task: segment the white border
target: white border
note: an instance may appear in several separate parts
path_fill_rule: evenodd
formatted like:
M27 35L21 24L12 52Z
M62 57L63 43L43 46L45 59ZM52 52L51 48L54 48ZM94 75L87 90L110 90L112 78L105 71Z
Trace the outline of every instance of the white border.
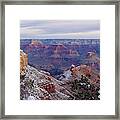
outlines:
M68 5L70 6L64 5L5 5L5 115L114 115L115 113L115 5ZM57 20L100 20L100 29L101 27L100 34L100 55L101 53L100 62L100 68L101 72L100 77L101 86L100 91L100 96L101 100L95 101L88 101L84 100L82 101L76 101L72 100L68 101L60 101L62 100L56 101L40 101L42 100L34 101L20 101L19 98L20 89L19 86L19 52L20 44L19 46L20 36L20 19L25 20L52 20L54 19Z

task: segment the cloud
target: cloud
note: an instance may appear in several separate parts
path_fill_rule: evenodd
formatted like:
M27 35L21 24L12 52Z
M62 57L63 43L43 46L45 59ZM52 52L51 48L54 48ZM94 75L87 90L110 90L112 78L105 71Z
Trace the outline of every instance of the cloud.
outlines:
M29 35L27 36L32 35L37 35L45 33L46 32L42 29L37 29L26 27L28 28L22 28L20 29L21 35Z
M72 39L81 39L79 38L84 39L82 38L90 39L94 38L95 39L99 39L100 38L100 34L99 31L92 31L88 32L83 32L73 33L69 33L65 34L67 33L52 34L43 34L34 36L30 35L29 38L33 39L31 38L38 39L48 39L46 38L53 39L69 39L67 38ZM28 38L28 36L23 36L26 38Z
M23 20L20 25L21 27L21 38L48 38L46 39L51 38L63 38L63 39L67 37L70 38L78 38L76 39L85 38L99 38L100 30L100 21L98 20L73 20L75 21L67 20L49 20L45 21L35 20Z

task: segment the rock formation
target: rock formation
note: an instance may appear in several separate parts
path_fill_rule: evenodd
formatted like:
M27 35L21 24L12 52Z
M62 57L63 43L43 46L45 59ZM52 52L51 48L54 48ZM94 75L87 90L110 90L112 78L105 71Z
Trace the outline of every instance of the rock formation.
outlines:
M48 72L39 71L36 69L28 65L27 64L26 71L24 77L21 77L20 84L20 99L23 100L63 100L61 99L66 100L71 99L71 97L70 92L65 89L65 88L60 85L64 84L62 82L57 80L53 77L48 74Z
M20 73L21 77L23 75L25 75L26 70L28 63L28 55L21 50L20 51Z

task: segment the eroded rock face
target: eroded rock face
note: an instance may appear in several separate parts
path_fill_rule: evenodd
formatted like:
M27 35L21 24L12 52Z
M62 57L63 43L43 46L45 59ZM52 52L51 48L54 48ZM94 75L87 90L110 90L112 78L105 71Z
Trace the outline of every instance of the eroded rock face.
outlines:
M25 75L26 70L28 63L28 55L21 50L20 51L20 73L21 77L23 75Z
M62 82L58 81L58 80L51 76L47 73L46 75L45 71L43 74L43 71L39 71L35 68L28 65L27 66L26 73L24 77L25 78L21 78L20 83L20 95L21 93L20 98L22 100L63 100L61 99L66 100L70 99L70 94L65 88L61 86Z

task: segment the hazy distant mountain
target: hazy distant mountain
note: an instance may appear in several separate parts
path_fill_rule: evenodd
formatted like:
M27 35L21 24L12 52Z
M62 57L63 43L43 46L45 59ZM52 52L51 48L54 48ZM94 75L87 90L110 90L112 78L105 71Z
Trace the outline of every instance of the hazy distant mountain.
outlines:
M100 44L100 39L34 39L36 40L32 39L21 39L21 42L31 43L33 41L39 41L37 42L42 43L48 45L63 45L61 44L66 45L81 45L96 44Z

